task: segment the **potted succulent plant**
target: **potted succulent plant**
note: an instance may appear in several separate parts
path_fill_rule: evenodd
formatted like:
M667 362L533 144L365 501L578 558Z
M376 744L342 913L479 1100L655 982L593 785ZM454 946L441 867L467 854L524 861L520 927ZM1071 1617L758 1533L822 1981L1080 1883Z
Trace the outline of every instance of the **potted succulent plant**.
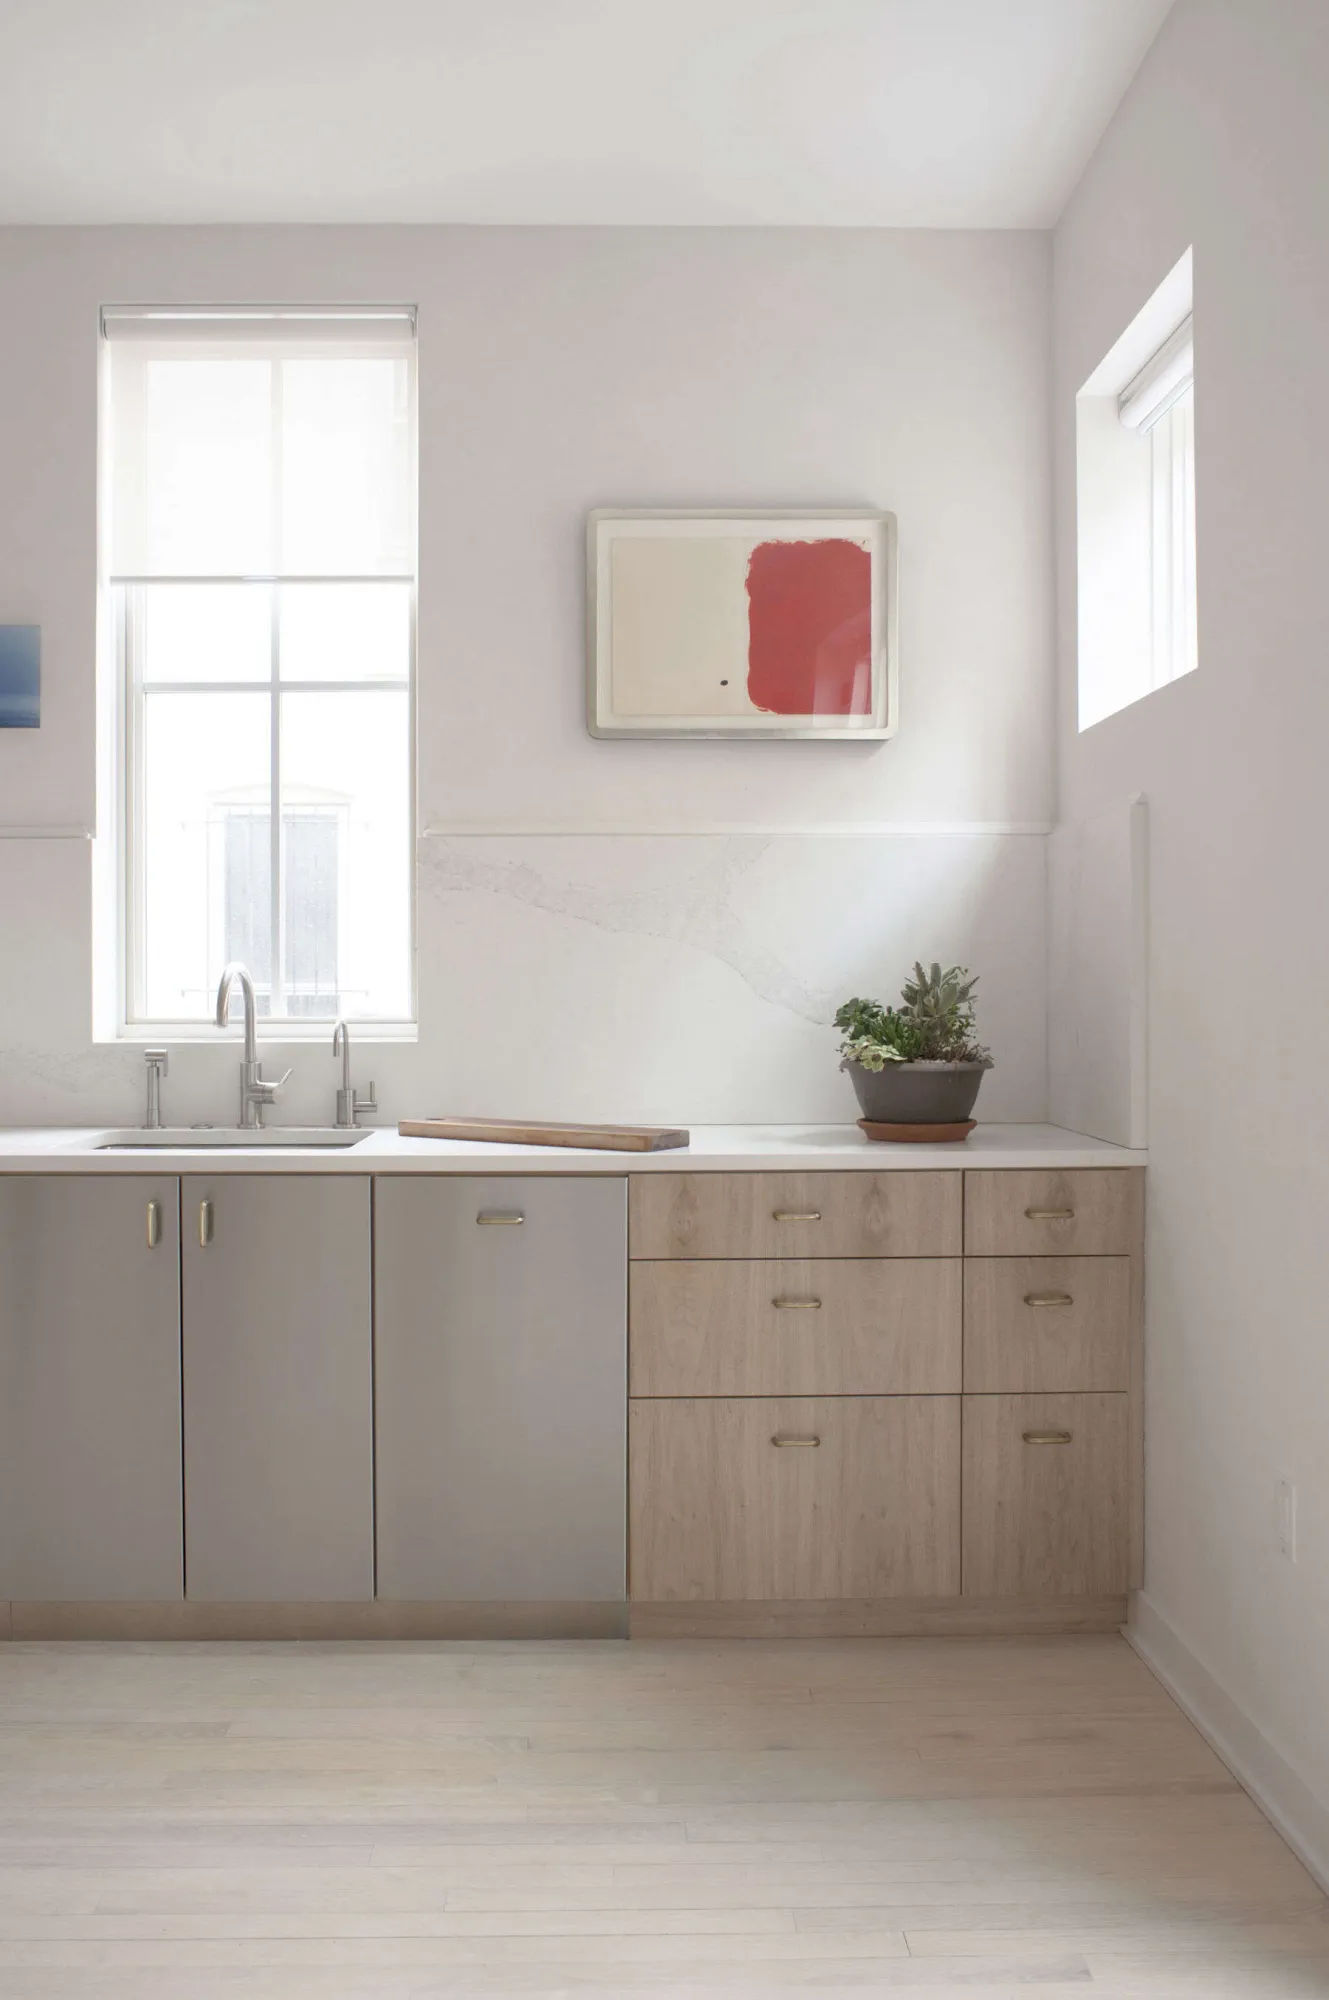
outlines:
M841 1067L850 1075L866 1127L964 1127L946 1136L965 1137L984 1072L993 1065L989 1051L977 1041L972 994L977 982L965 968L916 965L896 1008L857 998L848 1001L836 1012L835 1025L841 1032ZM868 1134L884 1137L915 1136L902 1130Z

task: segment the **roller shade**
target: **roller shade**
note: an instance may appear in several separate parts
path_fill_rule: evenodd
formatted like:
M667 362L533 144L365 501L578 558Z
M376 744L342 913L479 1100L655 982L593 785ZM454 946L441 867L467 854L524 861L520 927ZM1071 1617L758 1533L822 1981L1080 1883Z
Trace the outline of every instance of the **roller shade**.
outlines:
M104 310L106 461L109 467L109 561L112 580L245 576L409 576L414 569L413 469L414 317L404 309L270 312Z
M1194 362L1192 319L1190 315L1151 358L1119 396L1118 409L1120 420L1127 429L1142 432L1150 431L1193 385Z

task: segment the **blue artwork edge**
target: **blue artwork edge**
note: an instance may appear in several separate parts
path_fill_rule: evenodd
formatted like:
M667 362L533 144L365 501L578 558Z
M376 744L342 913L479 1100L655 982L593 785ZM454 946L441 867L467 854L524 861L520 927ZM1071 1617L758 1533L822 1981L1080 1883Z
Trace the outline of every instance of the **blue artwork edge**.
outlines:
M40 728L40 627L35 625L0 625L0 728Z

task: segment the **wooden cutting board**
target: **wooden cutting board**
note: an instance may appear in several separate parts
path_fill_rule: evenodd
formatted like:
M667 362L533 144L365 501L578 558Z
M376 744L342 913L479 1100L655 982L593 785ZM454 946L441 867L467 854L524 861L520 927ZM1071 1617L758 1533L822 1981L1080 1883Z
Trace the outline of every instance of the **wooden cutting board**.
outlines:
M398 1132L403 1136L478 1142L578 1148L632 1152L648 1152L689 1146L690 1135L687 1129L621 1125L591 1125L454 1117L399 1121Z

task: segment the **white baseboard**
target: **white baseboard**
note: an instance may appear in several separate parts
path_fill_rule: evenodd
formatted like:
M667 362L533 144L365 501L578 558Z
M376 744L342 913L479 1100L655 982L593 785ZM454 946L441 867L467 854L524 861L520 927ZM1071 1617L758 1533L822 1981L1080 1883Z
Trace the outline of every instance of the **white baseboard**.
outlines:
M1133 1598L1124 1636L1242 1785L1323 1889L1329 1892L1329 1806L1313 1792L1287 1760L1200 1661L1143 1592Z

